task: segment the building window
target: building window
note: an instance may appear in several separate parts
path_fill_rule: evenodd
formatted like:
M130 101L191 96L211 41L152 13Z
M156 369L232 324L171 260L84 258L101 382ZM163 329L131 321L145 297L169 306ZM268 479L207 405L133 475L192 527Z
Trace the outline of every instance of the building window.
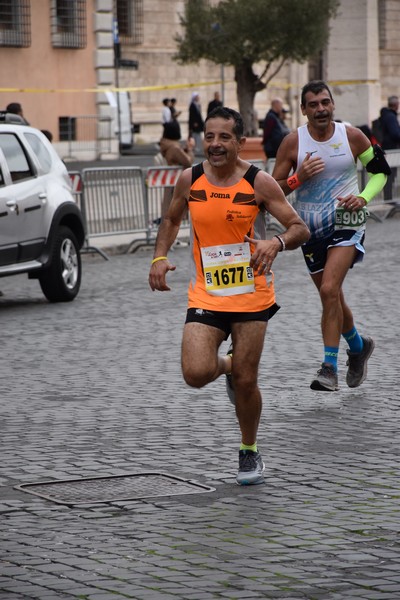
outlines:
M68 116L59 116L59 141L71 141L76 140L76 118Z
M0 46L7 47L29 47L31 44L30 0L0 0Z
M138 45L143 43L143 0L114 0L114 15L117 21L118 25L119 38L121 44Z
M87 40L86 23L86 0L51 0L51 30L52 46L56 48L65 48L78 49L85 48Z
M309 60L308 65L308 77L309 81L314 80L325 80L325 64L326 64L324 51L320 51L316 56Z

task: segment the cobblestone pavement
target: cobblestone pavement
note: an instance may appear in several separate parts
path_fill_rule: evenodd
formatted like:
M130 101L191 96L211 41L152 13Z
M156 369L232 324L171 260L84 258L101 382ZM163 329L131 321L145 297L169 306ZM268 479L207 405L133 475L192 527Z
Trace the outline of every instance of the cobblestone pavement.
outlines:
M105 261L97 254L84 256L84 276L80 296L71 304L51 305L44 300L37 282L21 276L1 280L0 310L2 350L1 362L0 595L1 599L159 600L254 599L371 600L400 598L399 369L399 219L368 224L365 262L353 269L344 286L361 332L373 336L376 342L367 380L359 389L348 389L344 383L346 354L343 347L340 354L340 392L330 394L310 391L309 384L322 359L319 300L298 251L279 254L275 266L278 299L282 309L269 325L260 376L264 407L258 442L267 466L265 485L242 489L235 484L239 435L235 416L221 379L201 390L189 389L181 379L179 359L181 334L186 305L188 248L178 248L171 255L178 268L170 277L171 293L152 293L146 284L151 251L145 249ZM104 501L100 486L96 502L65 505L16 489L15 485L147 472L171 475L214 488L212 492Z

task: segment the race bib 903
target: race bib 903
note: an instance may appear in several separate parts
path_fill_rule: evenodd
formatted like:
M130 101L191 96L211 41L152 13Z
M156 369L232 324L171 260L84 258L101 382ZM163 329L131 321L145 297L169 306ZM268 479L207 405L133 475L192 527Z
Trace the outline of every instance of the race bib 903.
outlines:
M219 296L228 296L254 292L254 275L253 270L250 266L250 247L248 242L240 244L232 244L202 248L201 251L202 256L204 277L206 290L209 294Z
M353 229L355 230L363 228L369 215L368 209L364 208L353 211L347 210L341 207L336 208L335 225L335 230L344 229Z

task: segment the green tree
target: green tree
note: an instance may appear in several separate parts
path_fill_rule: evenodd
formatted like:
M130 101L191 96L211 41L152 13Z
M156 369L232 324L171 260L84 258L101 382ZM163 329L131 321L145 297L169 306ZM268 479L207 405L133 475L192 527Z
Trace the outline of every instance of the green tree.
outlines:
M238 103L245 125L245 135L255 135L254 126L254 101L256 93L266 88L271 79L275 77L286 61L295 61L301 63L316 56L326 45L329 37L329 20L335 16L340 0L221 0L217 5L210 5L209 0L187 0L184 13L180 18L184 33L175 37L178 49L174 59L180 64L198 63L202 59L207 59L217 64L229 65L234 67ZM254 69L255 65L262 65L262 73L256 73Z

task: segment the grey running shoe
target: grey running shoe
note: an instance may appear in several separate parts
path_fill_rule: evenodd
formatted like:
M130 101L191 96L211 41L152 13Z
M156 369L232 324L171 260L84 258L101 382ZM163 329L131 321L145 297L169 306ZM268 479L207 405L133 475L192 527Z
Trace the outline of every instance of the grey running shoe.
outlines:
M260 453L249 450L239 450L239 468L236 480L239 485L254 485L264 483L264 478L263 473L265 466L262 460Z
M225 375L226 379L226 388L227 394L231 403L235 406L235 394L233 386L232 378L232 374L230 373ZM231 356L232 358L232 351L233 353L232 345L231 345L228 350L227 355Z
M338 378L337 373L334 368L332 364L328 363L321 363L321 369L318 370L316 378L312 382L310 386L311 390L326 391L336 391L339 389L338 384Z
M361 352L355 353L347 350L348 358L347 363L348 369L346 379L347 387L354 388L360 386L366 378L367 374L367 362L371 355L375 347L375 344L372 338L361 336L363 341L363 348Z

